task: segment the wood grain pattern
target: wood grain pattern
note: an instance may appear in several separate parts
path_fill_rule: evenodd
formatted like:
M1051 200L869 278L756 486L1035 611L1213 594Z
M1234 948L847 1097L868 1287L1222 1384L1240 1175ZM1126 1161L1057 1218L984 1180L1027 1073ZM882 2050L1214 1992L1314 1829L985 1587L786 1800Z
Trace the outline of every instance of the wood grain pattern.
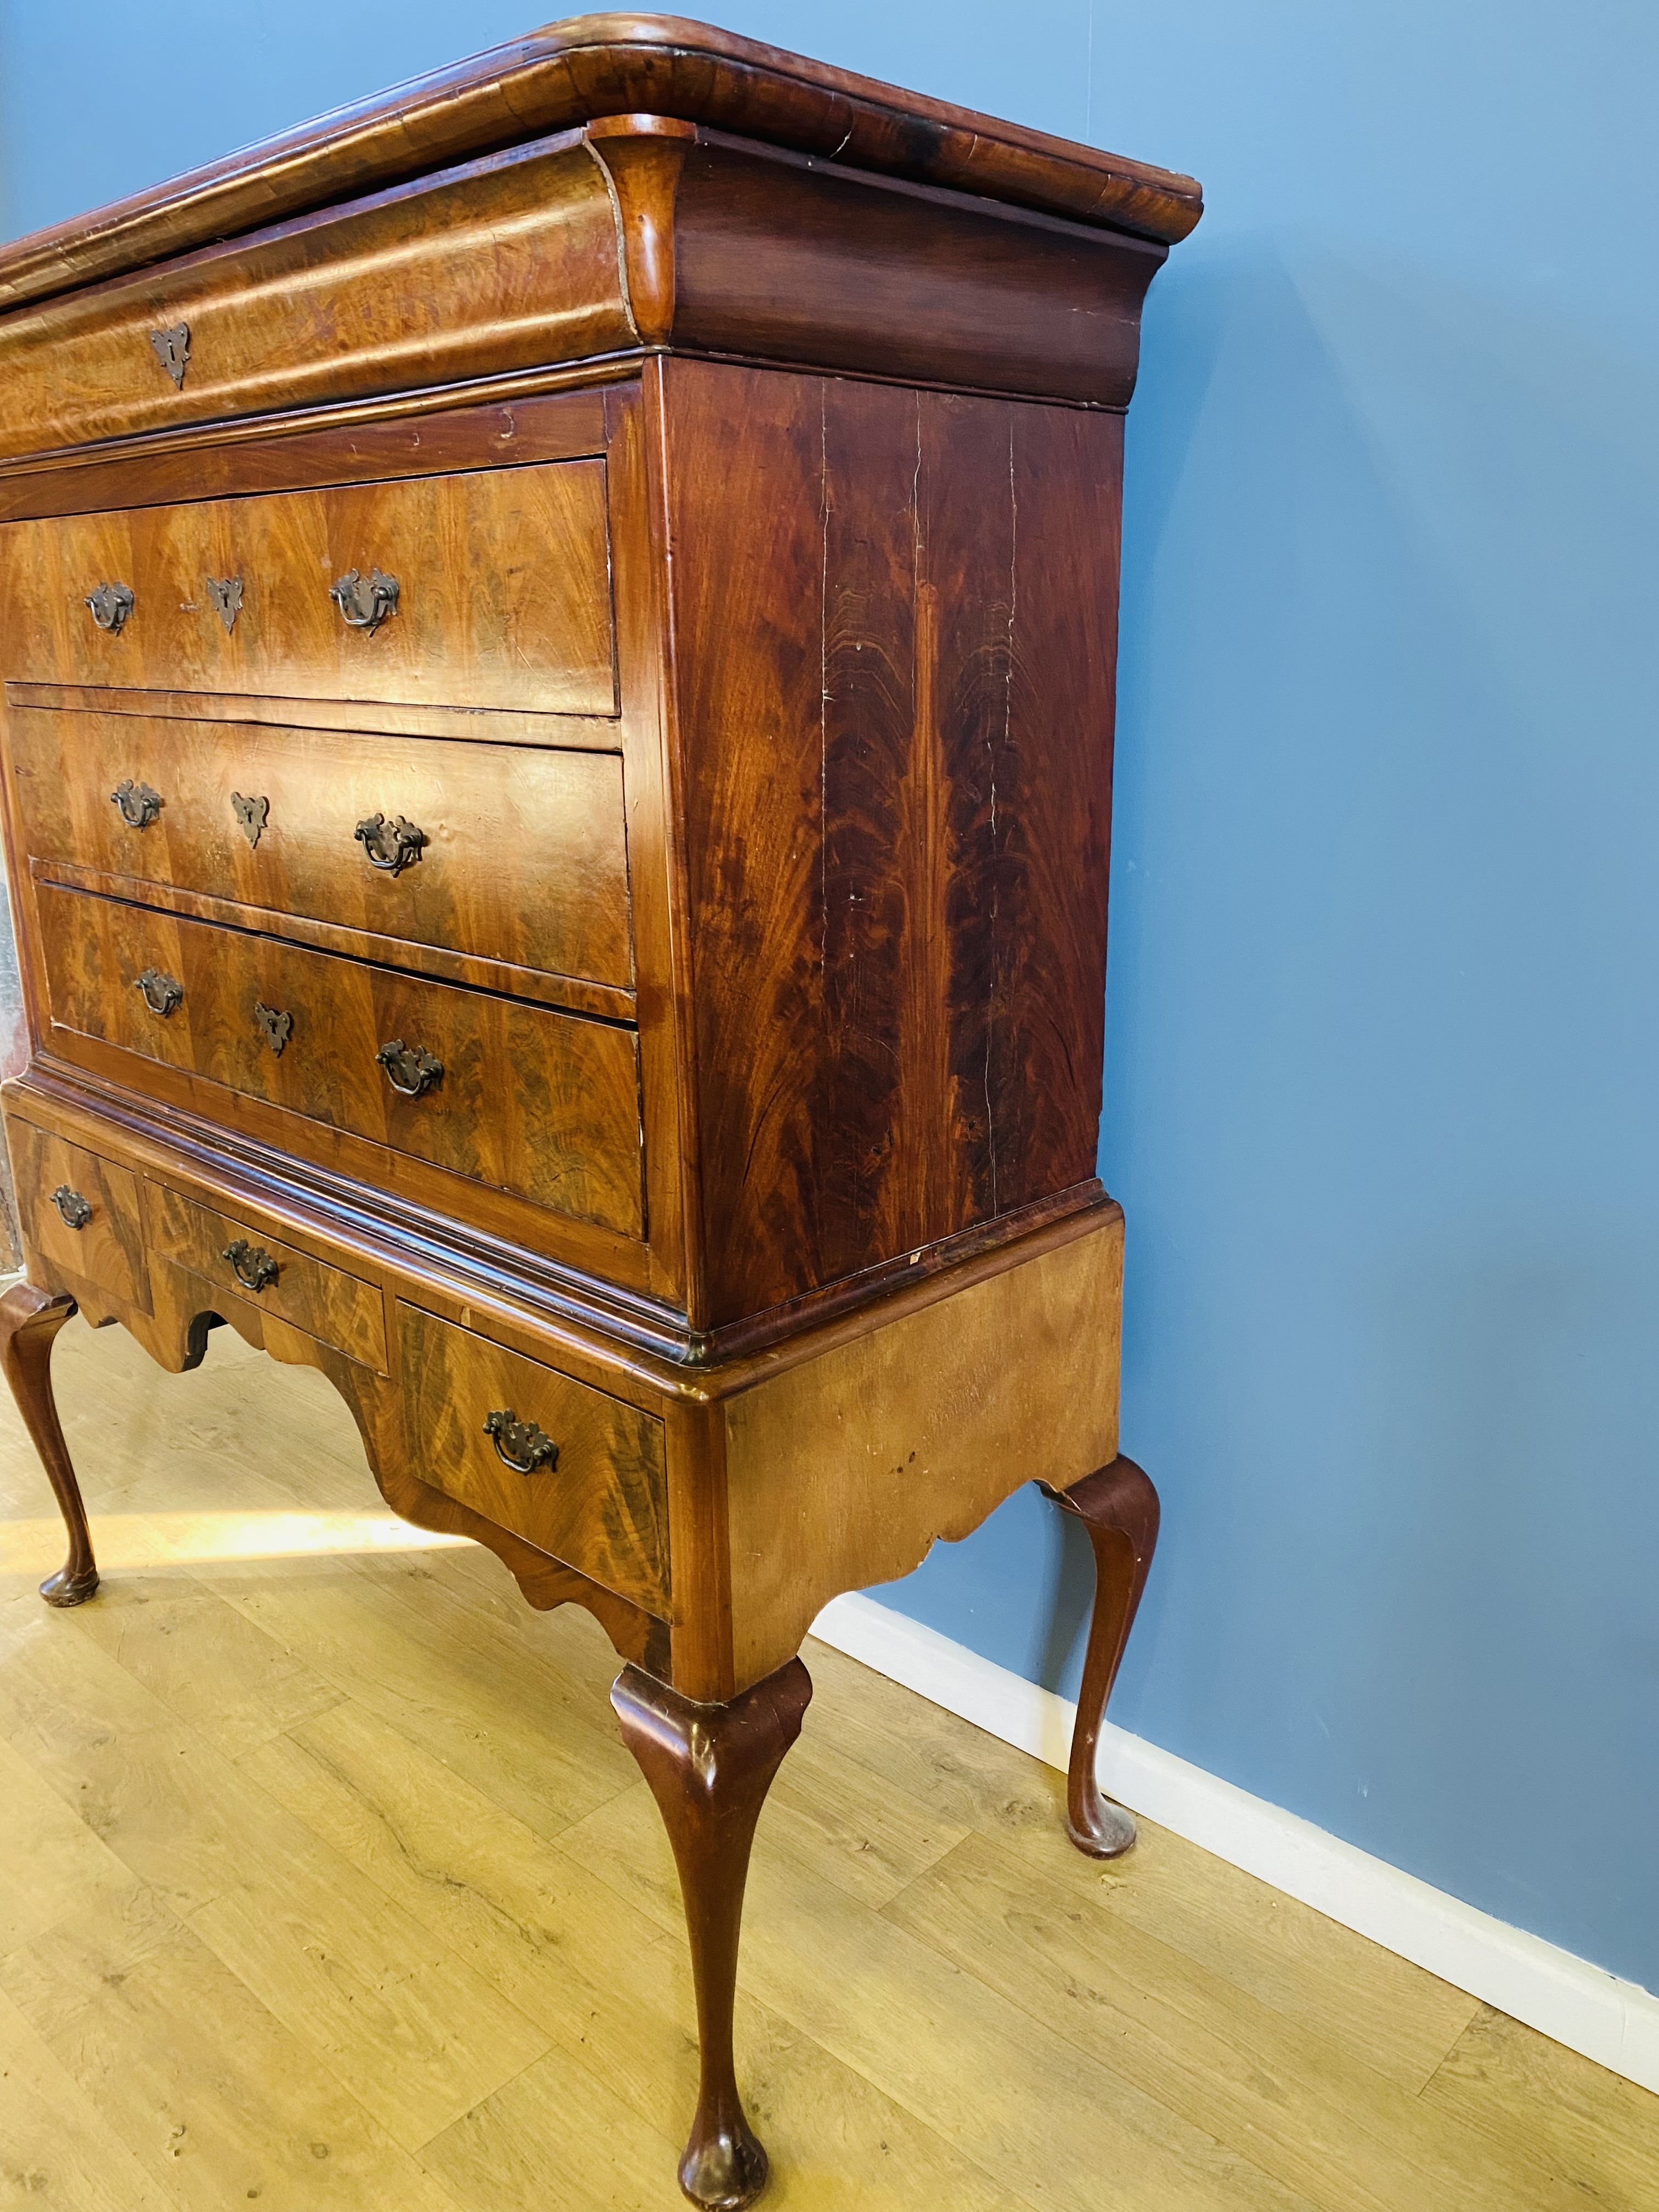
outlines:
M237 694L100 685L39 684L13 680L3 684L4 702L12 708L242 723L358 734L376 732L420 738L455 739L568 750L617 751L618 740L617 718L609 715L557 714L392 702L295 697L273 693Z
M33 881L108 898L137 900L159 910L236 930L258 929L326 952L391 968L413 967L439 979L576 1012L631 1024L638 1006L634 990L524 968L430 944L420 944L294 914L249 908L240 902L62 862L34 860L28 866Z
M4 525L0 530L0 656L9 678L106 686L189 689L592 714L614 712L615 690L603 463L591 459ZM377 568L399 580L398 608L374 634L349 629L330 597L331 586L353 568L366 578ZM118 635L99 629L83 601L106 580L127 585L136 605ZM207 592L208 578L240 578L245 597L228 633Z
M1046 1492L1085 1526L1096 1561L1096 1588L1068 1765L1067 1831L1073 1843L1089 1856L1107 1860L1119 1856L1132 1847L1138 1833L1133 1815L1103 1796L1098 1784L1098 1746L1106 1710L1151 1568L1161 1516L1156 1487L1136 1462L1121 1455L1063 1490L1044 1483Z
M661 1423L580 1383L405 1304L398 1309L403 1382L412 1462L432 1484L608 1588L666 1619L672 1611L671 1548ZM487 1414L503 1409L538 1425L557 1445L557 1464L526 1476L504 1465L483 1425Z
M105 209L13 243L0 256L0 304L40 297L313 208L348 190L365 191L593 118L653 113L751 135L826 160L1033 206L1172 241L1188 234L1201 215L1201 192L1192 179L921 95L682 18L613 15L572 19L380 94Z
M701 1295L701 1257L695 1230L696 1180L690 1139L692 1086L685 1056L686 963L667 645L668 597L660 526L660 482L653 469L658 392L654 363L646 380L608 389L605 395L619 681L640 1045L641 1115L647 1134L646 1163L649 1288L690 1329Z
M129 879L129 896L148 884L178 887L246 907L244 924L282 930L286 915L315 919L413 945L434 945L501 963L632 989L633 977L622 764L617 755L543 750L124 715L54 714L19 710L12 728L12 769L26 849L32 859L65 862ZM372 866L356 826L375 814L408 818L428 839L416 861L396 874ZM110 799L118 782L146 782L164 802L152 823L135 830ZM266 802L257 842L252 842L233 805L233 793Z
M69 1543L65 1564L40 1583L40 1595L53 1608L68 1609L83 1603L97 1591L99 1579L82 1498L58 1418L51 1372L52 1346L64 1323L76 1313L76 1303L68 1296L18 1279L0 1297L0 1369L58 1504Z
M215 1297L228 1296L287 1322L355 1360L383 1371L387 1365L384 1297L380 1287L303 1253L261 1226L255 1226L193 1203L157 1182L143 1186L146 1240L154 1250L212 1285ZM268 1286L256 1292L246 1288L225 1257L226 1248L241 1239L275 1261L276 1273Z
M611 1694L623 1733L657 1802L673 1851L684 1905L698 2019L700 2073L697 2102L678 2176L686 2197L712 2212L742 2212L766 2187L770 2162L744 2114L735 2076L732 2032L743 1899L756 1825L776 1770L797 1739L812 1687L806 1668L798 1658L737 1698L718 1705L691 1702L630 1667L619 1674Z
M866 174L702 131L661 199L672 211L673 301L662 335L678 350L866 372L925 383L1048 397L1109 407L1126 407L1134 386L1142 299L1166 247ZM608 137L597 146L602 158L615 163L620 142Z
M710 1317L716 1327L1091 1179L1099 1109L1114 665L1112 617L1121 427L1114 417L674 362L665 374L679 718L688 757L687 830ZM1084 562L1101 599L1075 588Z
M603 455L607 444L605 392L592 368L544 373L548 388L456 405L451 394L418 391L394 401L341 403L245 421L179 428L41 459L0 463L0 521L311 488L319 483L343 484ZM578 374L591 380L588 388L565 388ZM509 376L490 385L522 382Z
M684 1359L684 1319L649 1291L649 1249L636 1238L545 1207L397 1149L387 1141L362 1138L158 1060L136 1062L125 1048L61 1030L51 1032L24 1077L0 1094L34 1118L71 1127L95 1146L111 1131L113 1147L173 1182L180 1159L216 1187L227 1174L259 1205L321 1215L350 1243L367 1227L424 1273L441 1254L482 1296L525 1300L539 1317L574 1316L617 1332L629 1346Z
M833 1595L896 1579L916 1567L935 1540L959 1540L1025 1480L1040 1477L1062 1488L1116 1456L1122 1260L1122 1216L1114 1209L1084 1233L897 1320L768 1376L724 1401L724 1460L731 1551L731 1607L734 1679L739 1688L770 1673L799 1648L817 1613Z
M37 1261L37 1278L54 1282L90 1280L113 1298L148 1312L149 1302L137 1181L129 1168L58 1138L26 1120L13 1117L7 1128L19 1221L27 1254ZM52 1193L64 1185L88 1201L91 1215L81 1228L71 1227L52 1202Z
M77 1035L101 1040L136 1056L131 1079L143 1085L142 1062L160 1061L520 1195L634 1237L643 1231L636 1043L631 1031L103 899L42 885L36 890L56 1046L71 1054ZM380 1047L398 1039L433 1054L443 1065L442 1080L420 1097L398 1095L374 1057ZM151 1012L135 980L151 967L183 984L184 1001L166 1018ZM256 1002L292 1016L292 1038L278 1055L254 1020Z
M0 433L0 454L21 454L184 422L465 378L484 371L611 352L634 342L622 289L612 209L601 173L580 139L564 138L308 216L83 291L0 317L0 368L11 398ZM149 345L149 332L185 323L190 331L190 356L182 386L176 389Z

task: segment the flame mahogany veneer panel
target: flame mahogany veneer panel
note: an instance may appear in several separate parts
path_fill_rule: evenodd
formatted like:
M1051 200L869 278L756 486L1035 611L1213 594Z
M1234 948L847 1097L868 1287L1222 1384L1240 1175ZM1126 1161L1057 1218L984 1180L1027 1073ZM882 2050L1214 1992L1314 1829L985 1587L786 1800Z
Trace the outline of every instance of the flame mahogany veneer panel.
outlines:
M616 701L604 461L586 459L533 467L485 469L0 525L5 674L9 679L96 687L259 694L580 714L614 714ZM354 569L363 580L380 569L398 584L395 609L372 631L346 626L330 587ZM126 586L134 603L118 632L100 629L87 609L87 596L105 582ZM228 630L210 600L210 580L240 581L240 601Z
M621 762L618 756L211 720L21 708L13 714L13 771L29 860L104 872L137 897L160 885L238 903L244 924L282 931L289 917L307 917L400 941L405 960L428 946L631 989L633 980ZM372 864L356 827L376 815L410 822L426 838L416 860L398 871ZM162 802L151 821L135 828L111 800L123 781L146 785ZM252 841L233 803L237 796L262 803Z
M145 1063L189 1072L235 1092L286 1109L295 1116L296 1149L329 1151L305 1126L308 1122L362 1136L555 1211L635 1237L644 1231L636 1037L631 1030L527 1005L111 899L43 884L36 892L55 1045L67 1054L86 1036L134 1055L130 1082L147 1088ZM442 1073L422 1095L401 1096L375 1058L380 1048L397 1042L431 1054ZM179 989L172 1012L155 1012L138 979L153 971ZM280 1053L275 1051L255 1012L263 1005L291 1022Z
M1121 419L1107 414L675 362L668 369L668 482L682 742L685 750L696 1059L711 1316L715 1324L769 1307L1091 1180L1100 1110Z

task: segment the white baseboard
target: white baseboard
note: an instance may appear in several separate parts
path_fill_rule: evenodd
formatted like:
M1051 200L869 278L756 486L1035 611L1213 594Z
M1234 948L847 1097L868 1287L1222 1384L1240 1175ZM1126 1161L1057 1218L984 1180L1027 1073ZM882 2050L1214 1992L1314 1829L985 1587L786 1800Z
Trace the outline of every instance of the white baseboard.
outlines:
M1486 1913L1108 1722L1103 1732L1098 1771L1103 1789L1130 1808L1650 2091L1659 2092L1659 1996ZM836 1598L821 1613L811 1632L824 1642L1012 1745L1063 1770L1066 1764L1075 1705L862 1595Z

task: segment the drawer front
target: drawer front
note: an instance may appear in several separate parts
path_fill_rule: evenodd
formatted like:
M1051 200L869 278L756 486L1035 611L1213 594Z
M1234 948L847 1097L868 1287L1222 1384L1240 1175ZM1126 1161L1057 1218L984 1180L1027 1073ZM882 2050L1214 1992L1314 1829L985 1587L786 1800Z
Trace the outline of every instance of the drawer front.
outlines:
M354 1360L383 1372L387 1364L383 1295L380 1288L309 1256L264 1233L184 1198L158 1183L145 1185L145 1214L149 1249L210 1283L216 1291L287 1322Z
M671 1618L671 1582L664 1431L661 1422L563 1375L406 1305L398 1307L403 1395L412 1462L432 1485L660 1618Z
M349 202L278 222L271 228L103 282L92 279L78 251L65 250L74 290L0 317L0 380L8 398L0 418L0 453L12 454L372 393L463 383L469 379L619 351L638 343L621 283L615 214L603 171L584 144L487 155L410 191L378 192L344 152L332 186ZM177 378L159 356L155 339L183 324L187 352L168 349ZM442 137L427 142L432 169L448 167ZM500 106L500 136L513 134L507 106Z
M533 969L629 988L632 978L622 761L615 755L112 714L18 708L12 716L14 775L27 850L32 858L89 868Z
M82 893L40 884L36 896L53 1023L526 1198L533 1202L636 1238L644 1231L636 1034L631 1030ZM404 1048L385 1066L376 1054L394 1044Z
M8 616L3 673L9 678L70 684L598 714L616 711L604 462L589 459L8 524L0 532ZM397 584L395 604L371 629L377 605L369 591L376 571ZM355 570L343 609L330 591ZM106 590L100 606L105 628L87 599Z
M137 1182L131 1171L11 1115L7 1124L20 1220L25 1239L52 1267L94 1285L117 1299L149 1310L150 1300L143 1250Z

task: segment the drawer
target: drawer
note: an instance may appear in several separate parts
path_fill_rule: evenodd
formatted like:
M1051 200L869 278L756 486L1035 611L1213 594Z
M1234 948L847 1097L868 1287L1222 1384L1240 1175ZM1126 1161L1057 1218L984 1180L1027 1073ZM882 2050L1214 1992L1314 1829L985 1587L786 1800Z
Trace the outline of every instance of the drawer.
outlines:
M570 137L470 160L453 137L418 123L400 127L410 169L424 170L417 190L380 190L389 171L364 165L364 141L341 150L328 183L284 198L249 188L228 229L253 232L181 254L172 242L124 275L121 247L88 262L81 246L64 246L57 270L65 290L0 318L0 453L9 455L422 386L464 386L470 380L622 351L638 343L623 286L612 199L601 166ZM461 108L481 98L495 119L477 143L550 129L528 114L514 127L514 94L461 94ZM189 347L176 384L152 337L183 324ZM318 198L337 202L295 216L294 207Z
M671 1618L671 1580L664 1432L661 1422L568 1376L401 1304L397 1309L402 1387L411 1462L431 1485L661 1618Z
M586 1019L92 895L43 885L34 890L53 1023L213 1082L632 1237L643 1233L642 1161L636 1036L631 1028ZM404 1050L386 1066L376 1055L394 1044Z
M8 524L0 533L6 571L7 678L82 684L604 714L616 711L604 462L585 459ZM353 627L330 590L355 570L363 592L377 571L397 583L395 607L374 627ZM130 611L104 606L115 628L101 628L87 599L106 587L127 594ZM374 609L362 597L348 601L352 621L366 621Z
M632 980L622 763L617 755L126 715L18 708L12 715L14 774L23 836L31 858L82 866L514 965L629 988ZM425 842L387 830L401 819ZM379 816L381 830L359 837L358 829Z
M145 1217L149 1249L210 1283L215 1291L284 1321L362 1364L385 1372L386 1350L383 1294L380 1288L310 1256L258 1231L153 1182L145 1184Z
M149 1311L150 1301L142 1233L137 1182L131 1170L50 1134L14 1115L6 1122L23 1239L53 1268L94 1285L116 1299Z

